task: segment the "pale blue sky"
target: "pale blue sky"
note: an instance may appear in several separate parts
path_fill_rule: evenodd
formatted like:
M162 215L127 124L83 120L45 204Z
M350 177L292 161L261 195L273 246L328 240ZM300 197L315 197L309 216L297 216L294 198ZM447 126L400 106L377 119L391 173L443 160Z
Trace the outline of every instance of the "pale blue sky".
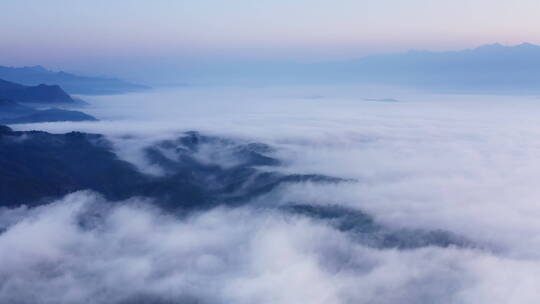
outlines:
M125 70L127 66L137 65L151 67L152 63L181 65L202 62L250 60L287 60L318 61L357 58L368 54L398 52L411 49L450 50L496 42L515 44L525 41L540 44L540 0L290 0L119 0L0 0L0 65L29 65L40 64L54 68L72 69L94 73Z

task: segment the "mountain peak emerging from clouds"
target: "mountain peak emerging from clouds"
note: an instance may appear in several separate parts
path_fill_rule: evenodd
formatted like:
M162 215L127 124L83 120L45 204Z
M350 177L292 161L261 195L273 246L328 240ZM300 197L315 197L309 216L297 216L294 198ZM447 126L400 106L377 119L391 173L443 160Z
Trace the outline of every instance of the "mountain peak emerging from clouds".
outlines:
M504 45L500 43L496 43L484 45L478 47L474 49L472 49L473 51L492 50L525 50L523 49L532 50L540 50L540 46L531 43L525 42L523 42L523 43L515 45Z
M508 46L498 43L494 43L471 49L439 52L431 51L411 51L397 54L375 55L344 62L311 66L311 75L324 75L330 81L412 86L447 92L516 93L532 93L540 92L540 46L529 43Z
M468 91L525 93L540 90L540 46L529 43L524 43L511 46L506 46L499 43L495 43L461 51L435 52L428 51L366 57L353 62L345 69L351 69L356 72L355 76L359 81L391 84L420 86L440 90L459 92Z
M498 42L494 43L481 45L477 47L465 49L448 51L441 51L419 50L414 49L404 53L398 53L382 55L372 55L366 57L386 56L390 55L407 54L411 53L416 54L420 53L427 54L436 53L440 54L449 53L472 52L495 51L505 51L528 50L536 50L540 51L540 46L531 43L525 42L519 44L511 45L505 45L501 43Z
M59 85L49 85L41 84L34 86L27 86L0 79L0 98L17 102L41 104L62 103L74 103L74 101Z

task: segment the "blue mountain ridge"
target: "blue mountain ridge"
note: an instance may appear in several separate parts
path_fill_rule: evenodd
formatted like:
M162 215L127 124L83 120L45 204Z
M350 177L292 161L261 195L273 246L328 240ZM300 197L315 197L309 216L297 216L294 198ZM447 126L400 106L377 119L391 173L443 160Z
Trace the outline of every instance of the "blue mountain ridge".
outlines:
M117 94L140 91L149 89L149 87L143 85L130 83L125 81L113 78L80 76L71 73L67 73L62 71L56 72L48 70L41 66L21 67L12 67L0 66L0 79L4 79L10 81L19 83L30 86L42 84L52 84L59 85L69 93L74 94L99 95Z

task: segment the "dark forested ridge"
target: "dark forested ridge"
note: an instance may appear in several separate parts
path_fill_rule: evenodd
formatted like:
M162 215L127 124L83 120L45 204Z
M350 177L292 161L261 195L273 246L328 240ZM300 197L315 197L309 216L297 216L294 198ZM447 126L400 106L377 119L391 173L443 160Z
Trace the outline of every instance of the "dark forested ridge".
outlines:
M44 109L37 109L8 100L0 99L0 123L7 124L32 123L47 122L72 121L96 121L97 119L90 115L79 111L68 110L56 108Z
M175 139L158 142L144 150L148 163L164 170L161 175L146 175L132 164L121 159L115 154L108 140L103 135L74 132L63 134L52 134L40 131L17 132L5 126L0 126L0 207L10 207L45 204L66 194L80 190L94 190L113 202L137 196L150 198L155 205L170 211L196 211L224 205L232 207L248 204L255 208L268 208L326 223L348 234L353 240L375 248L393 248L410 249L428 246L470 246L469 241L445 231L401 230L392 229L376 223L370 215L343 207L291 202L285 206L256 199L287 184L302 183L320 184L349 182L353 181L321 175L305 174L283 174L271 169L281 165L280 161L272 156L273 149L265 144L249 142L240 142L229 139L203 135L197 132L183 133ZM267 170L259 170L263 166Z
M65 104L74 103L74 101L59 85L50 85L40 84L36 86L28 86L4 80L0 79L0 99L4 99L24 103L47 104L55 104L60 103Z
M236 143L229 140L201 135L195 132L189 132L172 141L164 141L146 149L144 152L150 164L163 169L164 173L158 176L149 175L141 172L132 164L122 160L114 153L109 142L102 135L74 132L63 134L53 134L39 131L17 132L3 125L0 137L0 202L5 206L40 203L44 198L56 198L76 190L89 189L101 193L111 200L120 200L135 196L144 196L154 198L168 208L196 208L213 205L219 202L235 204L265 193L282 183L304 181L333 182L339 179L315 175L286 175L269 172L258 172L256 166L276 166L280 161L264 154L270 149L266 145L251 143ZM220 154L228 152L228 158L235 158L237 162L227 166L202 161L196 156L201 146L213 146Z

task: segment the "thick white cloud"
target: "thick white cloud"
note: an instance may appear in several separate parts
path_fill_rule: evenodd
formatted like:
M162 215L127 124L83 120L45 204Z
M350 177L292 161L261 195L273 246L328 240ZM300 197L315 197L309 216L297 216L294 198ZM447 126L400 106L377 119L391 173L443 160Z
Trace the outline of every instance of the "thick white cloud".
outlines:
M273 303L476 303L481 302L504 303L512 302L533 303L540 295L534 283L540 263L529 260L511 260L479 251L451 248L446 249L430 247L407 251L370 249L350 241L347 236L319 223L297 217L247 209L217 209L181 218L165 214L136 199L112 205L92 193L78 192L52 204L28 210L0 236L0 300L7 303L116 303L124 301L172 301L176 303Z
M132 202L109 209L100 225L88 230L80 229L75 223L78 214L99 199L88 193L78 193L50 206L34 209L4 210L0 216L0 227L10 226L0 237L0 271L3 299L23 297L30 302L39 298L42 302L107 301L121 300L134 296L157 295L166 299L198 299L202 302L243 303L535 303L540 296L537 289L540 266L540 210L538 206L540 171L540 133L537 122L540 112L538 98L507 96L431 96L402 91L362 88L357 89L333 88L211 90L195 88L177 92L96 98L91 113L105 120L97 123L61 123L17 126L18 129L37 128L57 132L76 130L104 133L112 140L120 156L135 163L148 172L160 173L145 164L140 151L142 147L189 130L264 142L276 147L284 172L324 174L357 180L353 182L324 185L308 183L284 186L258 201L271 205L287 204L292 201L314 204L337 204L364 211L386 226L397 228L444 229L470 239L484 249L435 248L429 247L405 251L372 249L353 242L347 236L321 223L275 212L246 209L219 209L181 219L160 213L140 203ZM399 98L397 103L367 102L364 98Z

